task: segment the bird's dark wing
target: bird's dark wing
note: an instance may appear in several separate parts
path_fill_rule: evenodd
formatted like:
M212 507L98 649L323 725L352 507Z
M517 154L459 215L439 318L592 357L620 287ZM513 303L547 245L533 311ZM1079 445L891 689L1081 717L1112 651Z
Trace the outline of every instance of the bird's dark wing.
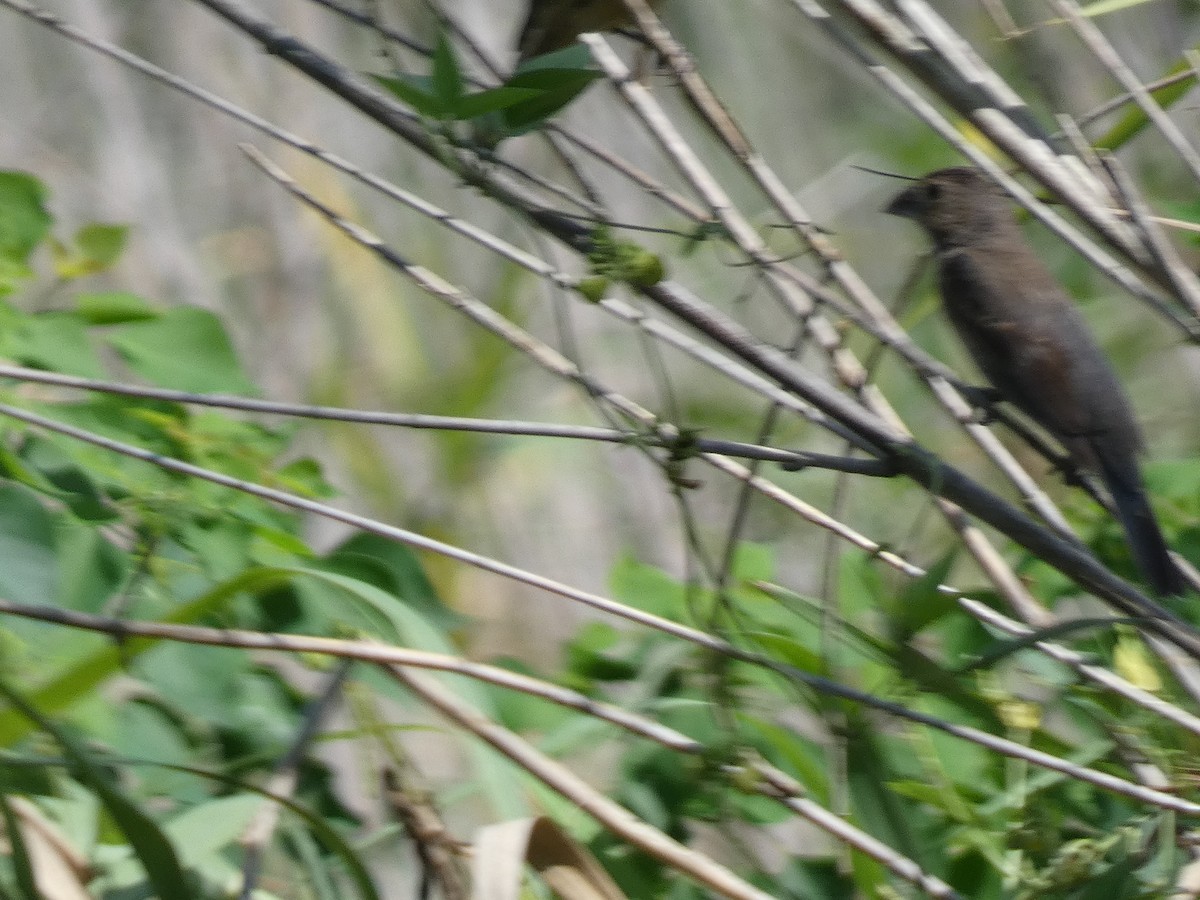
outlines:
M1069 350L1056 338L1057 332L1044 323L1047 299L1029 299L1015 269L983 264L977 252L963 249L942 255L939 268L939 281L946 314L981 371L1001 395L1061 438L1080 431L1087 425L1083 404L1079 403Z

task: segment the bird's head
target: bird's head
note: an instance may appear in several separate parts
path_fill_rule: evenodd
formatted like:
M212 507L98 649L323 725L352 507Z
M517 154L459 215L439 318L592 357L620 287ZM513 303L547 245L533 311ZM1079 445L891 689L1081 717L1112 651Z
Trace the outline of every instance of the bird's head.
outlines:
M976 242L998 232L1013 227L1013 221L1005 194L991 181L975 168L957 167L933 172L920 179L893 199L884 211L891 214L912 219L924 227L939 246L959 246Z

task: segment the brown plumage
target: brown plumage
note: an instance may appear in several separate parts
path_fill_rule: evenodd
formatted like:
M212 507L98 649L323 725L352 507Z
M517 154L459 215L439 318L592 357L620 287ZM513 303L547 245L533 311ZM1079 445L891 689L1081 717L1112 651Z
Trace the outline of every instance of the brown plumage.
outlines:
M929 174L896 197L885 211L917 221L934 241L938 280L946 314L977 364L998 392L1053 434L1081 468L1097 472L1105 481L1135 560L1151 588L1159 595L1182 594L1185 584L1172 560L1148 501L1137 461L1143 443L1127 397L1108 361L1089 330L1081 313L1023 238L1005 195L977 169L952 167Z
M519 61L523 62L527 59L571 45L580 33L609 31L633 24L626 7L618 0L531 0L528 16L518 38ZM657 6L662 0L650 0L650 6Z

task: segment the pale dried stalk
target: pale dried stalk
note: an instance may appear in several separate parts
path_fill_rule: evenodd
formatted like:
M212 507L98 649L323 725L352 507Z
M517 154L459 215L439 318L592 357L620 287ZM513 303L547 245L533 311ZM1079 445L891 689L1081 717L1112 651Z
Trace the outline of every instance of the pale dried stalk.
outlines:
M917 359L907 335L854 271L811 225L810 218L751 147L736 124L699 75L691 61L644 0L623 0L637 16L639 26L671 66L694 104L715 131L723 137L728 148L744 163L777 207L802 235L843 287L871 317L878 330L869 331L911 361ZM979 424L970 405L941 377L918 367L918 373L924 376L937 396L998 466L1011 479L1051 525L1068 535L1073 535L1065 520L1032 479L999 442L992 432ZM1023 101L1008 91L1004 96L1007 107L1024 107ZM1016 581L1011 572L1000 575L1003 583L1014 585ZM998 556L993 553L985 570L994 570Z
M735 156L742 161L782 214L800 233L846 291L868 313L891 346L912 345L903 330L855 272L811 225L811 219L752 147L731 116L707 86L682 48L671 36L645 0L623 0L636 17L639 26L673 70L694 105ZM1074 536L1061 514L990 430L978 424L972 407L943 378L922 372L936 395L1051 525L1068 535ZM1046 613L1036 611L1037 603L977 530L970 533L961 530L963 523L955 506L939 500L943 513L970 539L965 542L1000 589L1031 622L1045 621ZM1021 100L1009 91L1005 105L1023 107ZM659 139L668 152L680 142L671 137ZM623 75L609 71L610 76L626 81Z
M636 16L639 27L673 71L691 101L714 132L722 138L727 148L744 166L782 216L819 257L825 269L877 327L871 331L892 346L911 347L912 342L890 312L830 241L815 228L809 214L752 145L699 73L694 64L644 0L622 0ZM956 393L944 379L920 370L936 394L999 469L1010 479L1033 509L1062 534L1074 535L1060 511L989 429L979 426L966 399L947 396ZM824 339L820 345L834 356L835 367L850 388L865 391L865 372L821 316L811 317L812 331ZM677 136L654 133L668 154L681 143ZM609 63L605 72L619 83L627 83L627 74ZM873 395L871 406L894 416L880 394ZM759 249L739 243L753 260Z
M396 675L411 691L460 727L486 742L511 761L566 798L578 809L595 819L611 832L699 884L721 896L743 900L773 900L769 895L754 887L704 854L691 850L635 816L561 764L542 753L511 731L493 723L432 678L403 668L397 668Z
M1157 225L1146 202L1141 196L1132 180L1113 154L1105 153L1100 160L1115 186L1121 200L1131 219L1138 228L1160 267L1170 280L1176 296L1180 298L1194 314L1200 315L1200 279L1183 261L1171 242Z

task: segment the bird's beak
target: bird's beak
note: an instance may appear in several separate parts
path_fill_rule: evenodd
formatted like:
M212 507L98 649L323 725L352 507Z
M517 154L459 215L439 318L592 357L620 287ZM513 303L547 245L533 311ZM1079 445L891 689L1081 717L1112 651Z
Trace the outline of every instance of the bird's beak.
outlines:
M925 211L925 199L922 185L915 185L898 194L884 209L885 213L912 219L919 219Z

